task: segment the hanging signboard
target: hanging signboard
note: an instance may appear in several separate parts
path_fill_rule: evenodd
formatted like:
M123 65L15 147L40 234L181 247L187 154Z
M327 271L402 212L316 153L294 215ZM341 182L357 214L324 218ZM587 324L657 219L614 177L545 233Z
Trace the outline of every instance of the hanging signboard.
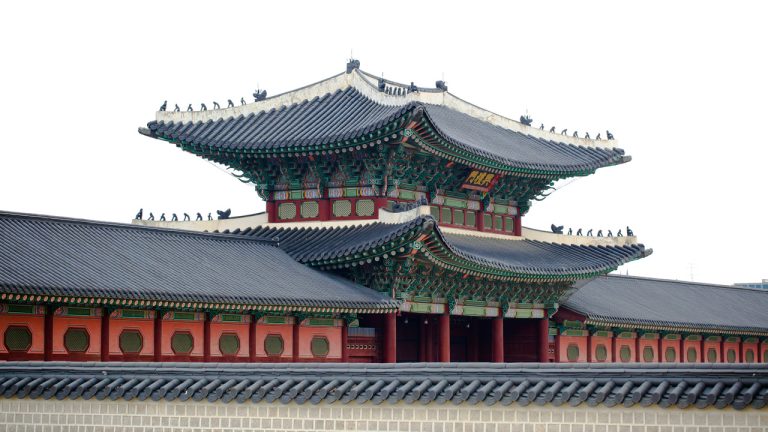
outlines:
M489 192L493 187L498 179L498 175L477 170L472 170L464 182L461 187L467 189L483 192Z

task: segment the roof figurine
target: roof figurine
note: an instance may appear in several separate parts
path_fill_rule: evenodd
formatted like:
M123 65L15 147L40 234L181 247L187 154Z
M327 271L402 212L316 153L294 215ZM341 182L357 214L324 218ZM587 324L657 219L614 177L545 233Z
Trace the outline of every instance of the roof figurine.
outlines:
M253 97L254 97L256 102L261 101L267 98L267 91L258 89L253 93Z
M350 58L347 63L346 68L346 73L348 74L352 73L353 70L358 69L359 69L361 64L359 60L351 58Z
M436 88L445 92L449 91L448 90L448 87L445 81L441 80L437 80L439 81L436 81L435 86Z

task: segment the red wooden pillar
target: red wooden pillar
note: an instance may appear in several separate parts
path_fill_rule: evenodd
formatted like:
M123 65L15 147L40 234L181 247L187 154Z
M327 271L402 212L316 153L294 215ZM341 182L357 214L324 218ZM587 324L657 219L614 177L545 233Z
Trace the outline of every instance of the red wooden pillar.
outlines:
M162 324L164 312L163 310L157 310L155 319L154 328L154 361L159 362L161 361L162 353Z
M318 219L322 221L326 221L331 219L330 214L330 201L327 196L327 190L323 194L323 198L318 201L319 210Z
M101 333L101 361L104 362L109 361L109 330L110 310L107 308L102 308Z
M256 315L251 315L251 320L249 324L249 362L256 362L256 333L258 318Z
M492 334L493 340L492 361L496 363L504 363L504 320L500 310L500 315L492 319Z
M277 218L276 217L276 206L274 201L268 200L266 203L266 210L269 224L270 223L275 222Z
M447 306L446 307L445 312L439 316L439 362L450 362L450 313Z
M301 321L300 317L295 317L295 320L293 328L292 343L292 362L298 362L299 358L299 345L300 327Z
M434 326L430 325L430 317L426 316L425 315L424 320L426 336L426 362L435 362L434 347Z
M203 333L203 362L210 362L211 356L211 327L210 329L211 321L211 317L208 312L204 312Z
M342 320L341 337L341 361L345 363L349 361L348 348L348 324L346 320Z
M45 308L44 325L44 361L52 361L53 339L53 316L56 306L48 306Z
M539 325L539 356L539 362L549 362L549 320L546 316L540 320Z
M396 363L397 359L396 344L396 320L397 316L395 313L385 314L384 337L385 337L384 350L384 363Z
M522 217L519 213L519 209L518 208L518 213L514 218L514 225L515 223L513 235L517 236L521 236L522 234Z

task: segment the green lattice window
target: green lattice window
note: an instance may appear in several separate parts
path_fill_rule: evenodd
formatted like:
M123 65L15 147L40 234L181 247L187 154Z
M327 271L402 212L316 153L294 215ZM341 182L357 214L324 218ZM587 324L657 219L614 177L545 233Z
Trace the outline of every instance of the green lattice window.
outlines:
M86 329L82 328L68 328L64 335L64 347L69 352L85 352L89 346L89 335Z
M355 208L357 216L367 217L368 216L373 216L375 209L374 201L369 199L357 200L356 203Z
M643 361L646 362L653 362L654 360L654 352L653 348L649 346L645 346L643 349Z
M619 356L621 361L624 362L629 362L631 361L632 353L630 347L626 345L624 345L620 348L619 352Z
M764 350L762 360L764 363L768 363L768 350Z
M456 225L464 225L464 212L461 210L454 210L454 219L453 223Z
M141 332L138 330L127 329L122 331L119 337L119 346L121 351L125 354L136 354L140 353L143 347L143 338Z
M707 360L708 362L713 363L717 362L717 351L713 348L709 348L707 352Z
M745 352L745 354L744 359L746 363L754 363L755 357L754 351L751 349L747 349Z
M276 334L266 335L264 342L264 349L268 356L277 356L282 354L284 350L284 342L282 336Z
M278 205L278 218L282 220L294 219L296 217L297 211L295 203L282 203Z
M476 227L476 214L477 213L468 211L467 213L466 211L466 226L472 227Z
M566 353L567 355L567 360L570 362L574 362L578 360L579 359L580 351L578 346L574 344L572 344L567 347Z
M508 232L513 232L514 230L514 219L512 218L506 217L504 218L505 222L505 231Z
M696 363L698 360L698 354L696 349L692 347L687 348L686 358L687 362L692 363Z
M494 217L494 229L500 231L503 229L503 220L502 216L496 215Z
M25 352L29 350L32 343L32 334L28 327L24 326L10 326L5 330L4 339L5 348L10 352Z
M729 349L726 353L726 359L728 363L735 363L736 361L736 354L735 350L731 349Z
M194 344L194 339L190 332L175 332L171 338L171 348L175 354L188 354L192 351Z
M676 360L676 350L672 347L667 347L665 351L665 361L671 363L675 362Z
M300 209L301 217L304 218L316 218L319 214L319 204L315 201L309 201L301 203Z
M351 201L347 200L337 200L333 202L332 208L332 212L335 217L347 217L351 215Z
M452 212L451 208L445 207L444 206L441 210L441 223L450 224L451 222L451 216Z
M310 346L313 356L318 357L324 357L328 355L330 347L329 340L325 337L320 336L316 336L311 340L311 344Z
M597 361L602 362L606 361L607 357L607 349L605 345L601 344L600 344L596 346L595 351L595 357Z
M239 352L240 348L240 341L238 335L233 333L225 333L220 336L219 341L219 348L220 352L224 355L235 355Z
M440 208L436 206L430 206L430 214L435 220L439 220L440 212Z
M492 229L492 216L488 214L483 214L483 221L484 229L485 229L489 230Z

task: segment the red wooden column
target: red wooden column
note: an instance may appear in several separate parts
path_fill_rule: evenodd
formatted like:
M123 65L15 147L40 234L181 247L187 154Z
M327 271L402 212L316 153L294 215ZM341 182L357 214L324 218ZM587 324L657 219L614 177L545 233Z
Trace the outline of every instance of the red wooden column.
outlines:
M450 312L448 307L446 305L445 312L439 316L439 362L450 362Z
M110 309L106 308L102 308L101 333L101 361L105 362L109 360L109 331Z
M204 312L203 333L203 344L204 342L203 351L203 362L210 362L211 356L211 314L207 312Z
M256 362L256 336L257 338L256 332L257 328L258 316L254 314L255 315L251 315L251 320L249 324L249 362Z
M53 341L53 316L56 306L46 306L45 310L44 323L44 361L52 361Z
M500 311L499 316L492 318L492 334L493 340L492 357L492 361L496 363L504 363L504 318Z
M341 362L345 362L345 363L349 361L348 344L348 322L344 319L342 320L341 337Z
M539 362L549 362L549 320L546 316L540 320L539 325L539 329L538 354Z
M163 310L157 310L155 319L154 328L154 361L159 362L161 361L162 353L162 323L164 312Z
M397 359L396 344L396 323L397 313L389 313L384 316L384 339L385 337L384 346L384 350L383 357L384 363L396 363Z
M292 362L298 362L299 358L299 344L300 330L300 326L302 319L296 315L293 328L292 343Z
M514 217L514 225L515 223L513 235L517 236L521 236L522 234L522 217L519 213L519 209L518 208L518 213L519 214Z

